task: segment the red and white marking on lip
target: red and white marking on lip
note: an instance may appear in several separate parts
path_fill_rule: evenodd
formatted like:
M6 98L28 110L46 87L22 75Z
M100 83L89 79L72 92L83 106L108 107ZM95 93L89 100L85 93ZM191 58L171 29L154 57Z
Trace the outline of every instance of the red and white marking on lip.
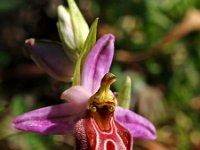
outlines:
M96 143L95 150L111 150L112 147L112 150L125 150L127 149L121 137L118 133L117 130L118 130L114 122L114 120L112 117L110 122L111 128L110 126L110 131L106 132L101 130L98 126L93 118L90 119L90 120L93 128L95 132L96 136Z

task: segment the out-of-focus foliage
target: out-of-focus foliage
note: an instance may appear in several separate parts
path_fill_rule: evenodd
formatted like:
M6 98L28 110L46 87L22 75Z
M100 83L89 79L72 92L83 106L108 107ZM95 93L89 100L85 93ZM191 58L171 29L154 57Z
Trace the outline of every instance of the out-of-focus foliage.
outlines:
M108 33L113 33L116 37L116 52L115 59L112 66L112 72L117 75L118 81L114 86L114 90L119 91L125 77L128 75L132 78L132 96L131 109L143 115L153 121L157 128L158 132L158 139L155 141L141 141L136 140L134 149L145 150L143 149L158 150L200 150L200 144L200 52L200 0L107 0L106 2L101 0L79 0L77 2L86 19L90 25L95 18L99 16L98 36ZM40 39L47 39L60 41L57 30L56 23L57 21L56 8L63 0L2 0L0 3L0 97L0 150L30 150L37 149L41 150L66 149L72 149L70 145L73 141L70 136L52 136L38 135L30 133L23 133L12 128L11 122L15 116L24 112L37 108L62 102L59 98L62 91L68 85L55 81L47 76L45 72L34 64L30 58L27 58L23 50L23 44L25 39L33 37Z

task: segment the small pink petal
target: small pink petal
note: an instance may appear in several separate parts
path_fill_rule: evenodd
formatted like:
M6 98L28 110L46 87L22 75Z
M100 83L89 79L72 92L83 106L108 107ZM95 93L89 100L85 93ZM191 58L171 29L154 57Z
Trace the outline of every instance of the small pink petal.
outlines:
M68 102L73 104L77 106L78 107L82 108L86 108L87 104L88 101L91 96L91 93L89 92L81 86L72 86L72 87L64 91L61 96L61 99L64 99L68 101Z
M107 34L103 36L96 42L96 43L94 47L93 47L91 51L88 55L84 63L82 72L81 81L81 85L93 94L99 89L101 80L106 73L108 73L112 62L114 51L114 43L115 37L111 34Z
M42 108L28 112L17 117L13 122L13 127L17 128L17 129L29 132L39 133L46 134L65 134L72 131L73 129L74 124L84 115L84 110L80 110L80 109L74 106L74 104L68 103L64 103L66 104L61 104Z
M129 130L133 137L134 138L146 139L150 139L151 140L156 139L156 130L152 123L146 119L139 115L127 109L122 108L118 106L115 112L115 116L119 123Z

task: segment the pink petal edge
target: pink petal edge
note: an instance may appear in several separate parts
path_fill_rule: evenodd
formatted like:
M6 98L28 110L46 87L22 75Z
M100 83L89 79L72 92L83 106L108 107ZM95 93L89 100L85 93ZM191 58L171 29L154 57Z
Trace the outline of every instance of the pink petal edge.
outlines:
M117 120L123 126L129 130L132 135L133 138L146 139L152 140L156 139L156 130L152 123L146 119L139 115L127 109L125 109L121 107L117 107L116 111L115 112L115 116Z
M74 104L68 103L64 103L66 104L61 104L42 108L28 112L19 116L14 120L12 125L17 129L25 131L30 132L45 134L65 134L72 131L73 129L74 124L83 116L84 112L84 111L74 106Z

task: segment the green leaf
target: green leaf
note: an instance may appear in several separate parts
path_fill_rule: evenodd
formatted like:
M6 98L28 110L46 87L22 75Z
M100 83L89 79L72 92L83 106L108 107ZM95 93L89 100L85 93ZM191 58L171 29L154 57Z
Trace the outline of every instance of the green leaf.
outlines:
M86 39L88 35L89 29L88 25L80 11L74 0L68 0L69 10L69 12L71 17L72 25L74 33L76 45L77 46L77 50L80 52L82 49L84 45Z
M11 60L10 56L8 55L10 54L3 51L0 51L0 64L1 66L5 66L9 64Z
M14 116L15 114L16 116L21 114L27 111L27 107L25 102L26 102L25 98L21 95L16 95L18 96L14 96L14 98L12 100L12 104L11 105Z
M75 68L74 74L73 85L80 85L81 69L83 63L88 54L94 45L96 41L97 26L98 22L98 18L96 18L94 22L92 24L87 38L84 45L83 52L82 50L79 58L77 61Z
M5 102L4 101L0 101L0 114L5 112L6 111ZM1 98L1 97L0 96L0 98Z
M26 133L23 137L30 147L31 150L46 150L55 149L55 147L53 145L53 140L52 136L42 135L40 135L32 133Z
M8 12L17 9L15 8L19 8L25 1L26 0L16 0L18 1L14 0L6 0L8 1L4 0L1 0L0 3L0 13Z
M127 76L124 82L122 83L124 83L122 87L121 88L120 92L119 93L118 100L119 98L119 103L118 103L121 107L129 109L130 108L131 94L131 78L128 76Z

